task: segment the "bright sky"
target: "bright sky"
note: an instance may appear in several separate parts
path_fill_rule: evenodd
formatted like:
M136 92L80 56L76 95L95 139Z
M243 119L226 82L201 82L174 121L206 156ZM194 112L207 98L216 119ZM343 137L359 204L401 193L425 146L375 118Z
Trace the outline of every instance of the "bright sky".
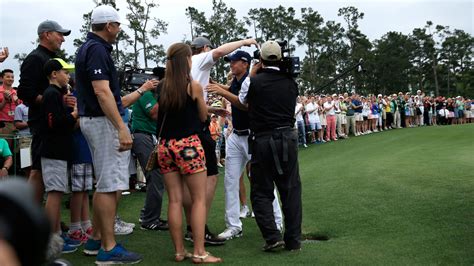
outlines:
M379 0L340 1L318 0L283 1L271 0L225 0L226 6L236 8L238 18L246 16L250 8L274 8L280 5L295 8L299 17L299 9L303 7L311 7L322 15L325 21L332 20L343 23L342 18L337 16L338 8L348 6L354 6L365 13L364 19L359 23L360 29L372 41L379 38L389 31L397 31L408 35L415 27L423 27L429 19L436 25L446 25L453 29L461 29L473 35L474 21L474 1L466 0L411 0L399 0L395 1ZM28 53L36 47L32 43L37 37L36 31L39 23L47 19L55 20L64 27L72 30L71 35L67 37L63 46L69 54L73 54L76 49L73 45L73 39L80 36L79 30L83 22L82 15L92 10L95 4L89 0L0 0L0 47L8 46L10 51L10 57L1 65L0 69L9 68L13 69L18 81L19 73L19 66L18 61L13 59L15 53ZM172 43L180 41L184 38L190 39L190 27L185 12L186 7L191 6L205 12L209 17L212 6L212 0L155 0L160 6L153 11L152 15L168 22L168 33L155 42L164 45L165 49ZM124 21L126 12L126 0L117 0L119 11ZM304 57L304 47L296 50L297 55Z

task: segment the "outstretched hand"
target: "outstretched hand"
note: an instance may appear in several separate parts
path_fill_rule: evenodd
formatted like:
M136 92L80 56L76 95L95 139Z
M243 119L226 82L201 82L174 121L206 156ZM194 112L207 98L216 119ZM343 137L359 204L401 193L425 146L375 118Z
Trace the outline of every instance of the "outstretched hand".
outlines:
M7 57L8 59L9 53L8 47L4 47L2 51L0 51L0 62L6 61L5 60Z

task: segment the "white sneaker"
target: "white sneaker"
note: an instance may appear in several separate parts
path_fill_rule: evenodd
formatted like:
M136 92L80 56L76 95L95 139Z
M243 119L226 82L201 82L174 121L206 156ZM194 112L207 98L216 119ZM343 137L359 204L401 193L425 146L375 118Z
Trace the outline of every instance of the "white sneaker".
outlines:
M130 223L126 223L122 221L119 217L116 217L114 227L114 234L117 235L127 235L132 233L133 232L133 228L134 227L130 226Z
M127 235L132 233L133 232L133 228L125 226L119 223L115 223L114 228L114 234L117 235Z
M255 218L255 215L253 211L252 210L251 217L254 218Z
M250 217L250 211L247 205L243 205L240 212L240 216L238 217L242 218L246 218Z
M115 219L115 223L118 223L123 226L132 228L133 229L134 229L136 225L134 224L136 223L129 223L122 220L121 219L119 216L116 216Z
M234 228L227 228L222 233L218 235L218 238L228 240L235 238L241 237L243 234L242 230L241 230Z
M305 144L303 144L303 147L305 148L309 147Z

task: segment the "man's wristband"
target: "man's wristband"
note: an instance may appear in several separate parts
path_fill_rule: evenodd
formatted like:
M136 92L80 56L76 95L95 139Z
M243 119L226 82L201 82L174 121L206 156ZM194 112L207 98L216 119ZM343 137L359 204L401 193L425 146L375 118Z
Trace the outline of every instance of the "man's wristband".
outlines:
M138 92L142 97L144 95L144 91L139 88L135 91Z

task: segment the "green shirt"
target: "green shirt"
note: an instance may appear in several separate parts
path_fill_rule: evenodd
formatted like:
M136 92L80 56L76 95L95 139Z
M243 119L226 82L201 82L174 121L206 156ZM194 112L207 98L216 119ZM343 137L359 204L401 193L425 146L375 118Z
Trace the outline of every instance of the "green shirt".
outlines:
M157 122L150 117L150 113L152 109L157 102L153 95L153 93L147 90L132 107L132 132L137 131L145 132L152 134L156 134L156 126Z
M0 156L3 158L10 156L12 156L12 153L10 149L6 140L2 138L0 138Z

